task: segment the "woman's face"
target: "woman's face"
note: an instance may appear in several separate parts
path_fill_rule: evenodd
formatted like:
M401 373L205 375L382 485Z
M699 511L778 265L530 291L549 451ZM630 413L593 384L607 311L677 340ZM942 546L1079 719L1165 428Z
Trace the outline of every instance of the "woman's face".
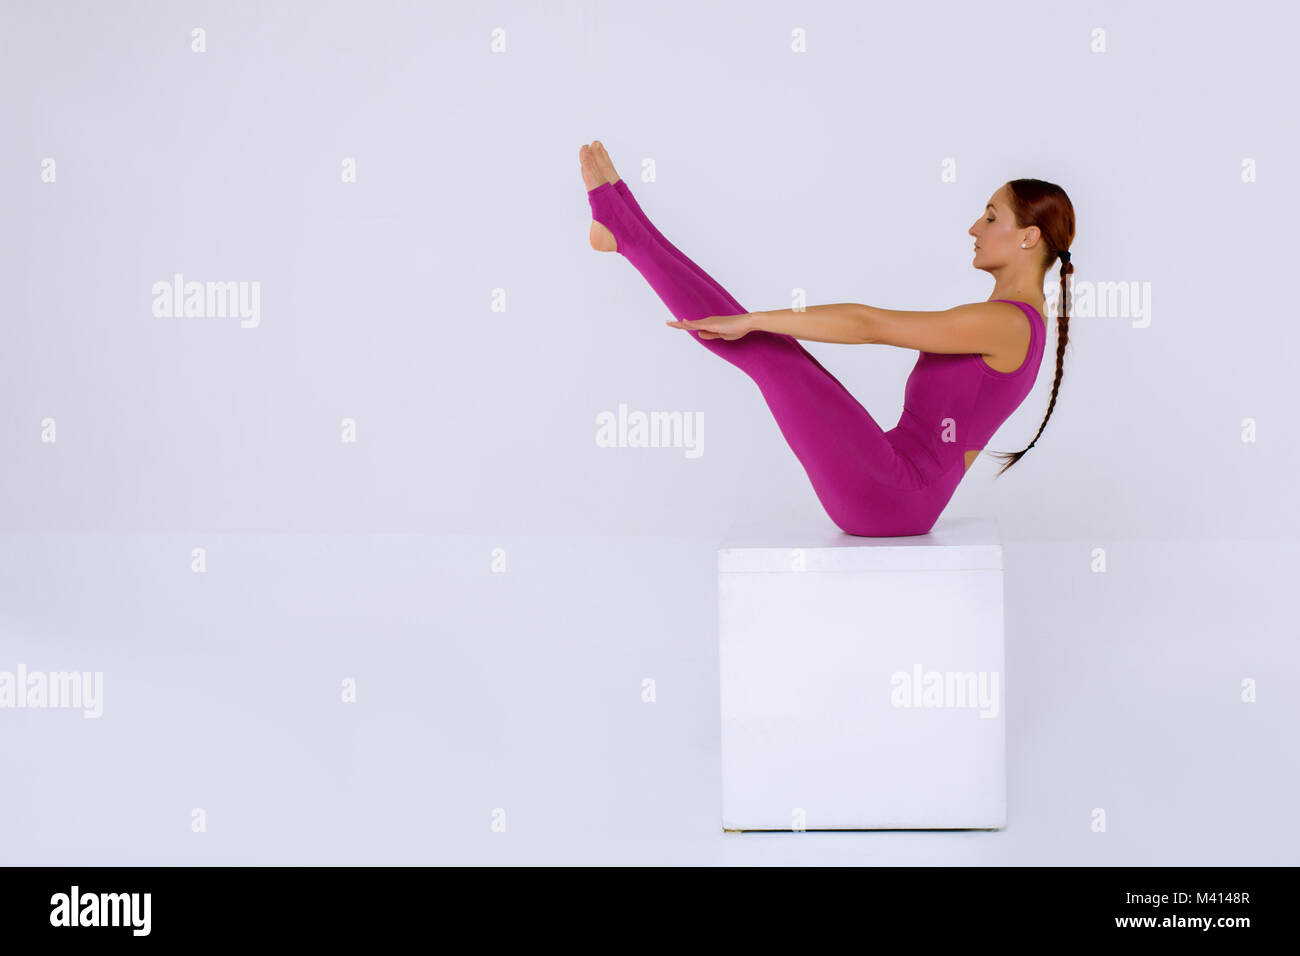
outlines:
M975 238L975 252L974 265L978 268L996 267L1009 263L1019 248L1022 230L1015 225L1014 217L1006 200L1006 187L1002 186L990 199L982 215L968 231Z

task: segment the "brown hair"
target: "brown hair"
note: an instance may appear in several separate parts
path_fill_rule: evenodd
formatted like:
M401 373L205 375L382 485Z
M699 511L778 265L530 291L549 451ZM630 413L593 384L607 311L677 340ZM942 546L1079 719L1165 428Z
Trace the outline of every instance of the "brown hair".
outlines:
M1044 272L1056 261L1061 261L1060 280L1060 301L1057 320L1058 335L1055 378L1047 411L1036 435L1025 449L1012 453L992 453L1006 462L997 474L999 476L1018 461L1035 444L1054 408L1063 372L1063 357L1068 338L1069 313L1066 276L1074 272L1072 262L1059 260L1061 252L1067 252L1075 234L1075 218L1072 203L1064 191L1057 185L1037 179L1015 179L1007 183L1011 208L1018 228L1033 226L1039 227L1045 250Z

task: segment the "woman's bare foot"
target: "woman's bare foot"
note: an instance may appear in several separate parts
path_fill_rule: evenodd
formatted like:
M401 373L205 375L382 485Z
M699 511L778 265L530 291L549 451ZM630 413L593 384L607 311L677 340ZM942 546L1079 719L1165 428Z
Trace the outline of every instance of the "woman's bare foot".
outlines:
M580 160L582 176L585 188L590 191L608 182L616 182L619 178L602 144L595 140L590 146L585 145L580 148ZM590 245L598 251L617 252L617 244L613 235L607 227L593 219L590 229Z

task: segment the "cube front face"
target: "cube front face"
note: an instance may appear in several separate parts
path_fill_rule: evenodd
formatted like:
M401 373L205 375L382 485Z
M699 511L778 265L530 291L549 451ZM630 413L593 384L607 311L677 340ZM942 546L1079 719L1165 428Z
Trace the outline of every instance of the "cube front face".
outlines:
M995 828L1005 826L1005 745L1002 572L999 548L996 567L890 570L875 566L868 570L728 571L720 560L719 593L723 810L724 829ZM735 561L731 566L754 567L756 562Z

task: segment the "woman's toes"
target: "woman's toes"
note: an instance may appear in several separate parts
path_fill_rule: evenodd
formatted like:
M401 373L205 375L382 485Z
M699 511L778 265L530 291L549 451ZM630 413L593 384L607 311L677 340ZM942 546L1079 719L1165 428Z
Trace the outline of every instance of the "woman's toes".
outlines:
M585 188L589 191L601 185L606 181L596 164L593 152L589 146L583 145L580 149L579 157L582 177Z
M592 143L592 151L598 169L607 181L615 182L620 179L605 148L598 139Z

